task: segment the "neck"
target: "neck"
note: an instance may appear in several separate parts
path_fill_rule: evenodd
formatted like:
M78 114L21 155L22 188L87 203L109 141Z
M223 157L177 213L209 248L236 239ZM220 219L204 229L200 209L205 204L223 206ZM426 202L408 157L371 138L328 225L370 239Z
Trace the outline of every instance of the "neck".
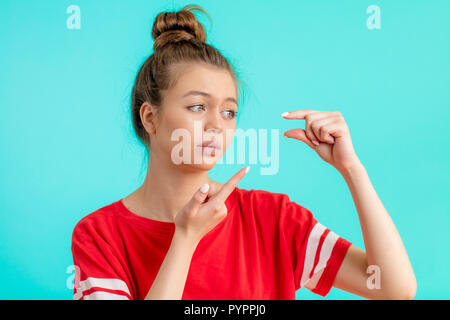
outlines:
M157 220L164 221L173 222L178 213L190 200L198 189L205 183L210 183L210 189L209 195L214 194L218 189L220 184L210 179L207 171L198 169L197 170L174 164L166 159L162 159L153 153L150 157L147 174L142 186L137 190L139 201L143 207L149 210L148 215Z

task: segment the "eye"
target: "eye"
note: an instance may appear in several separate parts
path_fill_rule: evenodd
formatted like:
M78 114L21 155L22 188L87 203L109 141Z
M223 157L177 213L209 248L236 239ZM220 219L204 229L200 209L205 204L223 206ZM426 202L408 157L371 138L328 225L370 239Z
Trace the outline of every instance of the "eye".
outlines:
M227 118L232 119L236 117L237 113L238 112L230 109L225 111L226 112L228 112Z
M195 108L199 106L202 108L200 109L204 109L203 104L198 104L191 106L190 106L186 108L192 111L197 112L199 108Z

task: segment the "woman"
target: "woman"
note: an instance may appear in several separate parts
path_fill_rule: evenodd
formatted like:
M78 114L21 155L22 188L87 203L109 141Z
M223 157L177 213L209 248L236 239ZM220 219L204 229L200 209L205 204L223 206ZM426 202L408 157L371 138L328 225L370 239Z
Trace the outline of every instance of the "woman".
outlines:
M153 26L154 51L138 72L132 94L132 120L137 135L151 152L147 175L143 184L133 193L86 216L75 227L72 238L72 250L77 272L73 299L295 299L295 291L303 287L325 297L333 286L369 299L413 299L416 289L416 280L400 236L372 186L365 170L354 151L347 126L341 114L336 111L299 110L281 114L287 119L305 119L305 129L290 129L282 135L304 142L341 173L348 185L356 206L367 251L361 250L319 223L309 210L290 200L288 195L261 190L247 190L236 187L249 168L240 169L225 185L210 179L207 173L223 155L235 133L238 95L238 80L231 66L218 50L206 43L205 30L191 11L196 10L205 11L199 6L187 6L178 12L163 12L157 16ZM175 133L183 135L181 148L177 139L173 139ZM367 271L375 271L371 282Z

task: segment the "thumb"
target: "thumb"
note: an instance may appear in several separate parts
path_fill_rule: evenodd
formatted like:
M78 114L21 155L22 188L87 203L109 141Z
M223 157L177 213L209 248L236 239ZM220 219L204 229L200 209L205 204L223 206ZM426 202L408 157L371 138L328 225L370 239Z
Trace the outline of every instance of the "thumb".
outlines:
M283 136L290 138L293 138L302 141L315 150L317 146L313 144L311 140L307 137L305 130L301 129L292 129L283 133Z
M209 184L205 183L197 190L191 199L188 204L188 209L191 210L197 210L207 197L208 193L210 187Z

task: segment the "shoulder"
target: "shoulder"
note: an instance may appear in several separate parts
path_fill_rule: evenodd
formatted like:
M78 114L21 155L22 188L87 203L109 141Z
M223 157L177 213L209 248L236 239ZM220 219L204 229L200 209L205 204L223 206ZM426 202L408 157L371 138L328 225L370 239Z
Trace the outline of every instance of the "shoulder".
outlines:
M250 201L255 204L259 205L263 205L272 204L272 205L279 204L284 201L289 201L289 197L287 194L260 189L250 189L236 188L238 194L241 199L246 201Z
M290 202L290 199L288 195L284 193L276 192L260 189L249 189L237 188L237 195L239 199L240 204L246 208L251 207L259 211L268 211L272 212L274 211L279 212L284 206Z
M290 215L294 214L302 216L308 216L313 214L305 207L292 200L288 194L259 189L245 189L237 188L237 192L241 206L247 208L251 207L260 212L275 212L279 215Z
M81 239L93 238L95 235L99 235L107 233L113 228L116 223L116 219L118 211L118 201L114 202L99 208L92 212L86 215L77 222L73 230L72 239L76 238Z

